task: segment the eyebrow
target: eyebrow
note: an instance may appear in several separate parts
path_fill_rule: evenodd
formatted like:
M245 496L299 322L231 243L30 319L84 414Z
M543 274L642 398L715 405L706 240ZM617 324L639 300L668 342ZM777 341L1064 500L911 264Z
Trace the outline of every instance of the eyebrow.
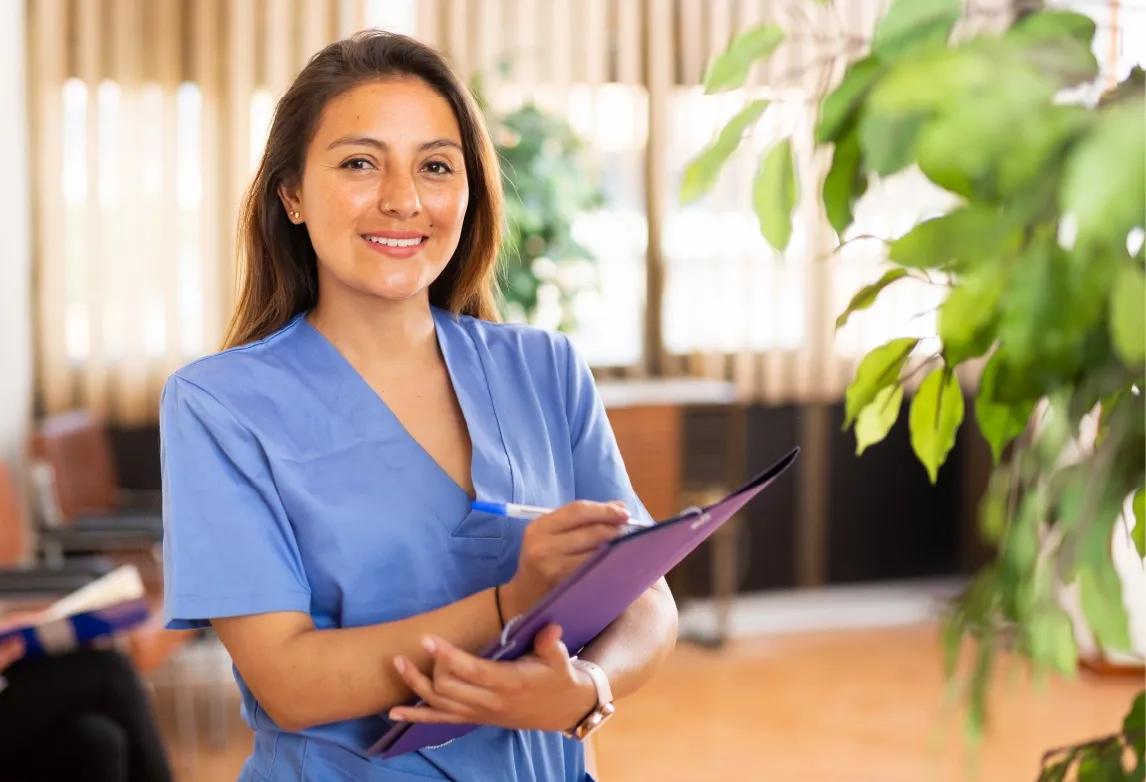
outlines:
M383 150L389 148L386 143L369 136L346 136L337 139L327 146L328 150L344 145L360 145L373 147ZM462 152L461 144L446 138L438 138L421 144L418 149L422 151L444 147L453 147Z

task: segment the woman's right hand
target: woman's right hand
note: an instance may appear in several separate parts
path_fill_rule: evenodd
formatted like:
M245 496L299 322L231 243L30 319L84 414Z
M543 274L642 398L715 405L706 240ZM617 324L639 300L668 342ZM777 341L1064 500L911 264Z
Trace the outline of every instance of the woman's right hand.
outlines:
M517 571L511 581L501 587L501 605L505 620L525 611L579 565L599 545L617 536L629 517L622 500L605 503L578 499L530 522L524 530Z

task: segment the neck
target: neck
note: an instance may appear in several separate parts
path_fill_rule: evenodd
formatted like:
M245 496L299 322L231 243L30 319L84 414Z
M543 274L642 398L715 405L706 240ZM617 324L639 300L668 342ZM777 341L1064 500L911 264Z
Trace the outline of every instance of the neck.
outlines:
M422 294L403 301L389 301L376 296L357 296L319 297L319 301L307 317L308 321L354 364L364 368L392 370L429 360L436 360L438 350L433 319L426 291Z

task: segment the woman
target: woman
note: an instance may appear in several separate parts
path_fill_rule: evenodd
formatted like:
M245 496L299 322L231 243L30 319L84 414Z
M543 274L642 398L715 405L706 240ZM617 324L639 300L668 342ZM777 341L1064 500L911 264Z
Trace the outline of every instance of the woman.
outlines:
M233 658L255 747L241 779L484 780L588 780L581 743L561 735L603 707L598 682L602 672L617 697L645 683L676 638L676 608L663 581L651 588L572 662L555 626L539 634L530 657L497 664L473 656L626 521L624 505L647 517L628 480L590 375L565 338L530 328L498 324L491 290L503 212L495 154L474 102L437 53L407 37L370 30L326 47L309 62L279 103L259 170L247 197L242 223L247 269L226 350L179 370L165 385L162 414L167 620L172 629L212 625ZM446 745L382 761L363 754L393 720L479 724L480 728ZM476 499L561 506L531 523L480 514L469 506ZM424 707L402 706L421 697Z

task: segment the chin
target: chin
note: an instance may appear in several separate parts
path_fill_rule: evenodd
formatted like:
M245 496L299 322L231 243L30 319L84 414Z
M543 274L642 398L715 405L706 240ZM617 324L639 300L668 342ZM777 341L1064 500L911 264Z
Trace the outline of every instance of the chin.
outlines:
M375 297L392 301L405 301L425 292L432 281L419 278L412 280L408 279L398 280L371 280L359 289Z

